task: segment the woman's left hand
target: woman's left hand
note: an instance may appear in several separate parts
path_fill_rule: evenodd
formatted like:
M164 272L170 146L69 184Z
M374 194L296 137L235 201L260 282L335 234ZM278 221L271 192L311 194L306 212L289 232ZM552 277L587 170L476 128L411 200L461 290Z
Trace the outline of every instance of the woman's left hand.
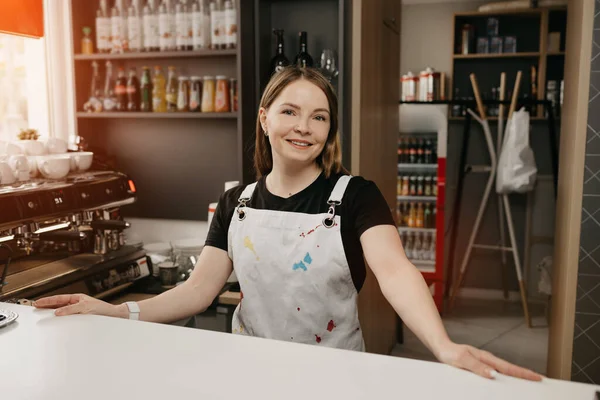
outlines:
M438 352L438 359L442 362L446 364L473 372L485 378L495 378L498 372L510 376L533 381L542 381L542 376L530 370L512 364L495 356L489 352L467 345L461 345L450 342L440 348Z

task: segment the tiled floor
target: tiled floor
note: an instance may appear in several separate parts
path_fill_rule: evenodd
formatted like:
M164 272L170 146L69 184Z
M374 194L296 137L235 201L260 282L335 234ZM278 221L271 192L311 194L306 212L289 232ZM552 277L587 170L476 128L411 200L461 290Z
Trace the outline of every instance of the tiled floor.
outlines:
M543 308L530 305L533 328L527 328L520 303L499 301L467 300L457 300L454 311L444 316L443 321L450 337L454 341L490 351L497 356L515 364L531 369L542 374L546 374L546 367L548 336L548 327ZM436 361L430 352L408 328L404 327L404 344L398 344L392 352L393 356L405 357L431 361Z

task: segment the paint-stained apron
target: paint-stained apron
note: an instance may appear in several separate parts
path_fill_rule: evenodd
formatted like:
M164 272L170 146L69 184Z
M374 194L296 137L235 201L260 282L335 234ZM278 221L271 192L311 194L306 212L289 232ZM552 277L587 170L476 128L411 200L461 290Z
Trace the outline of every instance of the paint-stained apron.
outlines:
M233 215L228 234L228 251L241 287L241 301L233 315L232 328L233 333L280 340L353 350L364 351L364 343L358 317L357 300L358 295L351 276L342 241L340 216L336 215L336 207L340 205L351 176L343 176L337 182L328 200L329 212L319 214L309 214L255 209L245 206L250 200L256 187L256 183L247 186L239 198L239 202Z

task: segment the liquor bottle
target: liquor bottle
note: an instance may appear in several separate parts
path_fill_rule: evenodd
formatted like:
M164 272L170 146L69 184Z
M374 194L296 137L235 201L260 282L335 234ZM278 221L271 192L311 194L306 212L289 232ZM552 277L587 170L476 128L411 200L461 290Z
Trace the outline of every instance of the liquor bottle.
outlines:
M176 33L176 50L181 51L187 50L187 38L188 30L187 21L188 23L187 14L187 5L178 2L175 6Z
M119 12L120 16L119 23L120 29L119 36L120 34L121 45L122 51L125 52L129 51L129 41L128 18L128 11L124 4L124 0L115 0L116 2L115 4Z
M176 75L174 66L168 66L168 77L166 89L166 94L167 112L173 112L177 111L178 82Z
M274 29L273 32L276 37L276 44L275 55L271 61L271 74L278 72L285 67L291 65L288 59L284 53L284 41L283 37L284 29Z
M236 6L234 1L228 0L225 3L224 19L225 21L225 28L226 48L233 49L237 47L237 11Z
M100 0L100 4L98 9L96 13L95 28L96 34L96 47L98 52L102 53L106 53L110 52L111 48L111 19L108 10L107 0Z
M155 38L157 27L157 17L154 12L150 7L149 4L146 4L143 9L143 50L149 52L158 50L157 46L155 42Z
M154 71L152 95L152 106L154 112L167 112L166 99L166 81L164 75L160 66L155 66Z
M111 53L123 53L121 38L121 19L120 12L117 6L114 6L111 11L111 40L112 44L111 49Z
M103 107L102 102L102 96L101 87L98 64L96 61L92 61L92 67L93 71L92 76L90 91L90 96L88 100L84 105L84 111L89 112L101 112Z
M127 79L125 73L124 67L119 67L118 71L118 75L114 91L116 96L116 105L115 109L118 111L127 111Z
M313 59L307 51L307 32L303 31L299 33L300 41L300 47L299 52L296 56L294 63L297 66L301 68L312 67L313 65Z
M138 5L139 0L134 0L131 4L128 11L128 18L127 22L128 32L128 42L130 51L137 52L142 51L143 47L143 23L142 16L140 12L139 3Z
M152 112L153 98L153 94L152 79L150 73L150 68L144 65L140 85L140 111L145 112Z
M127 83L127 111L139 111L140 105L140 87L139 82L136 75L136 71L134 67L132 67L129 73L129 77Z
M103 111L114 111L116 106L117 101L114 90L115 86L113 78L112 65L111 61L106 61L106 76L103 97Z

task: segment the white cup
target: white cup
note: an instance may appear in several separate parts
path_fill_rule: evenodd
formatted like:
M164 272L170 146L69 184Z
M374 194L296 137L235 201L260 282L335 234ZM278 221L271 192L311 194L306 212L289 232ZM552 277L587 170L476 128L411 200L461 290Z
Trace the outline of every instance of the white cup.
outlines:
M52 179L59 179L63 178L69 174L70 168L70 162L71 158L67 155L49 155L45 156L41 156L37 158L37 164L39 171L45 178Z
M21 148L25 155L34 156L38 156L46 154L46 148L44 145L44 143L36 140L19 140L14 143Z
M27 158L29 166L29 176L31 179L36 178L39 174L37 163L38 156L27 156Z
M12 143L1 141L0 142L0 155L16 155L23 154L22 148Z
M13 170L16 177L18 181L26 181L30 179L30 168L28 160L26 156L22 155L13 155L8 157L8 162Z
M45 148L47 152L47 154L62 154L67 153L68 145L66 141L58 138L49 138L45 143Z
M13 170L9 163L9 161L5 159L0 159L0 184L4 185L7 184L11 184L15 182L17 178L15 175Z
M71 162L70 163L70 168L72 172L82 172L87 170L91 167L93 159L93 152L73 152L68 154L70 157Z

